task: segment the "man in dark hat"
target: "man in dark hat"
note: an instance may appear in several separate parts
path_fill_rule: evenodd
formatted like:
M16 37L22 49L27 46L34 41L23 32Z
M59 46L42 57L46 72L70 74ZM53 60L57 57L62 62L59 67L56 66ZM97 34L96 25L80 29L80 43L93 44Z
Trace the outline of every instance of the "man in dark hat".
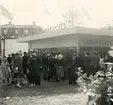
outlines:
M50 54L48 54L48 70L49 68L48 73L48 81L54 78L56 78L56 73L55 70L56 72L55 65L55 59L54 55Z
M48 68L48 58L45 52L44 52L41 58L42 59L42 63L44 76L44 80L47 80Z
M73 62L73 58L71 50L69 50L68 54L67 52L66 60L67 68L68 72L69 84L73 84L73 77L72 79L73 75L72 77L73 73L73 67L72 66Z
M29 57L27 53L25 52L24 51L24 55L22 61L23 74L27 76L28 79L28 72L27 74L28 65L28 61Z
M30 83L31 83L30 87L32 87L36 85L40 85L41 83L40 70L40 60L35 53L32 53L31 63L31 67L30 76L31 74L30 79L31 77Z

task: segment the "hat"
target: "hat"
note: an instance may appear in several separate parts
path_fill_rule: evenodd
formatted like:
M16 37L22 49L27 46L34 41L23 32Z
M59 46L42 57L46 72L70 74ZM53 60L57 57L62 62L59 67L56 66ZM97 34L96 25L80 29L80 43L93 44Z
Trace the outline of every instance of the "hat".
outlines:
M34 53L32 53L32 56L36 56L36 54Z
M38 52L40 50L36 49L34 51Z
M21 53L17 52L16 51L16 55L19 55Z
M50 54L47 54L47 56L50 56Z
M111 57L113 57L113 50L111 50L109 51L108 52Z
M63 57L63 55L61 54L60 55L59 53L58 58L60 61Z
M20 55L23 53L19 52L19 56Z

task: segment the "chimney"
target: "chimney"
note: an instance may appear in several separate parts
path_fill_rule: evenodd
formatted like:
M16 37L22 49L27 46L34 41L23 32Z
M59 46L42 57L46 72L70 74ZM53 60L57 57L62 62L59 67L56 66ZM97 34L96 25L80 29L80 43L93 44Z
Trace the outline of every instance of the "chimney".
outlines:
M9 25L11 25L11 21L9 21Z
M35 22L33 22L34 27L35 26Z

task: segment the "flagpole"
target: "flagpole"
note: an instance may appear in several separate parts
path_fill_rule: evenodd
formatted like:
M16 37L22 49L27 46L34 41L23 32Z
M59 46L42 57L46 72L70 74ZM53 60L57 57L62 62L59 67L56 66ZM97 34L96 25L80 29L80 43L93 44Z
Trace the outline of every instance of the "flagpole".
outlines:
M4 7L0 4L0 53L2 57L3 57L4 54L5 54L5 45L4 46L2 45L2 38L5 41L5 38L2 36L2 15L8 19L11 20L13 19L13 16L12 13L10 13L8 10L4 8ZM5 42L4 43L5 44ZM3 47L3 48L2 47ZM4 50L4 51L3 51Z
M3 57L3 52L2 49L3 51L2 46L2 39L4 39L2 35L2 15L1 4L0 5L0 55L2 59Z
M2 15L0 10L0 54L2 58Z
M2 58L2 15L1 4L0 5L0 55Z

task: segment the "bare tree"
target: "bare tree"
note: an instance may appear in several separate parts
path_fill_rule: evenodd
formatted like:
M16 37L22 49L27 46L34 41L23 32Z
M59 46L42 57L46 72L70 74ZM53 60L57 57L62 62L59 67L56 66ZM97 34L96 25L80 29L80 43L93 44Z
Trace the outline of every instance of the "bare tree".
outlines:
M64 22L67 26L72 27L76 25L80 25L83 24L83 23L80 18L80 16L81 16L79 11L76 9L72 7L73 8L69 9L69 11L64 14L63 13Z
M113 26L109 25L105 26L103 29L109 30L113 30Z
M102 27L102 29L111 30L113 30L113 20L109 22L109 24L108 22L106 26Z

